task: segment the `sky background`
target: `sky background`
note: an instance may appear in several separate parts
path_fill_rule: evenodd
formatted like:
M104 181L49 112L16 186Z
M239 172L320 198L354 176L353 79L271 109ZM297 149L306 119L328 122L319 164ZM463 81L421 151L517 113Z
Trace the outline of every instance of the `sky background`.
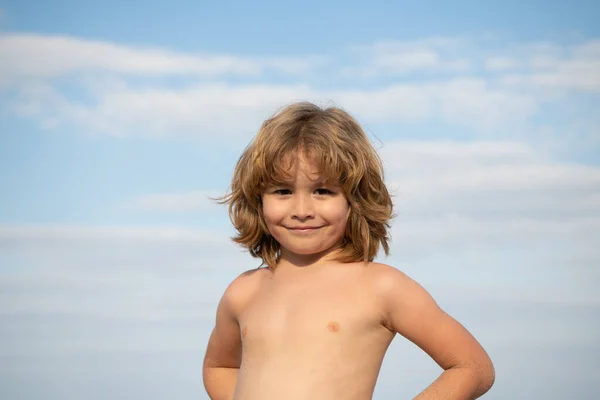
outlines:
M383 158L398 217L393 223L391 257L378 259L404 271L428 289L444 309L460 321L480 340L496 364L497 380L487 399L593 399L597 394L600 324L600 47L599 4L594 1L470 1L320 2L309 0L282 6L279 2L203 1L19 1L0 1L0 399L206 399L201 379L202 361L217 302L229 282L239 274L260 264L229 241L232 231L225 208L207 199L226 192L235 162L264 119L288 103L301 100L343 107L360 121ZM398 336L386 355L374 399L411 398L439 376L439 368L413 344Z

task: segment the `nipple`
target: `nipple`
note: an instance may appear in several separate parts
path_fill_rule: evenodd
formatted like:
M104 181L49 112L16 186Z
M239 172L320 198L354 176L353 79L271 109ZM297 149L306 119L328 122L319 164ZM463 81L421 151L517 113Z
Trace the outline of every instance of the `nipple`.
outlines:
M246 337L248 330L247 326L244 326L241 332L241 334L242 338Z
M340 328L340 324L334 321L332 321L328 323L327 328L329 332L334 333L338 332Z

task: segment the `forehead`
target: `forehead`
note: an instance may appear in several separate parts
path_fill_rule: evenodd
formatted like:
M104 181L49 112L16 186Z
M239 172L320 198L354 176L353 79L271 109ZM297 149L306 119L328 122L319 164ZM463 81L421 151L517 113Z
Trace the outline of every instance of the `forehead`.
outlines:
M278 168L276 168L276 176L274 177L276 181L288 181L296 179L300 177L304 178L312 182L328 182L338 180L331 173L324 168L318 157L302 152L298 152L288 154L281 158Z

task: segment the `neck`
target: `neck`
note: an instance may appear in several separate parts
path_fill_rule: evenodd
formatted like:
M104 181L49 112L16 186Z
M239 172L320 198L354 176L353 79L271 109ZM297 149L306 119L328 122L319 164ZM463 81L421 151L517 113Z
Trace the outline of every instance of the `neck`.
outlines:
M290 267L295 268L314 268L334 259L337 254L339 254L340 250L339 245L319 253L304 255L306 254L297 254L289 252L282 248L280 260L277 264L277 268L286 268Z

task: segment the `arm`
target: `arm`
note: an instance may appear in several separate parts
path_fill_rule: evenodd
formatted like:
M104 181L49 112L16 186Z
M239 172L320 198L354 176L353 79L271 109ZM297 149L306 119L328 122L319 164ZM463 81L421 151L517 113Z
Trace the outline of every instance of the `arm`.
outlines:
M209 340L204 360L203 371L203 379L205 388L209 396L213 400L229 400L233 399L239 369L241 361L241 342L239 325L236 316L234 302L235 297L232 292L232 286L230 286L225 293L218 305L215 326Z
M435 399L459 400L475 399L487 392L493 384L495 377L494 367L487 353L472 335L457 321L440 309L429 293L417 283L396 269L383 265L378 276L378 290L383 303L384 317L388 329L397 332L414 343L428 354L444 370L440 377L414 399L418 400Z

